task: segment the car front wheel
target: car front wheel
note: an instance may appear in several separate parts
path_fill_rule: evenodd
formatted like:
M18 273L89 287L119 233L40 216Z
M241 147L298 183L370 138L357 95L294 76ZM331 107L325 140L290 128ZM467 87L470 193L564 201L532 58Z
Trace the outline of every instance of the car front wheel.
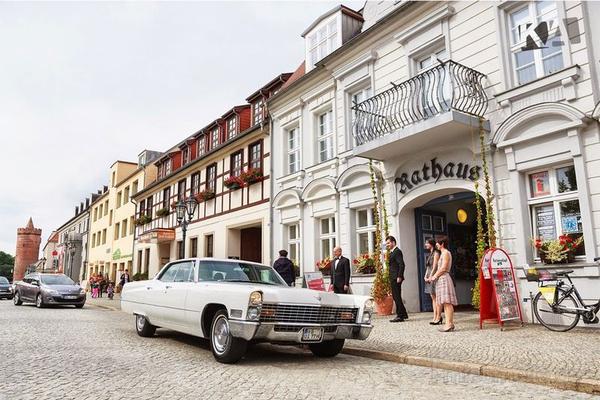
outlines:
M211 348L214 358L219 362L228 364L237 362L246 354L248 343L246 340L238 338L232 336L229 322L226 310L219 310L215 315L211 327L211 336L210 338Z
M150 337L154 336L156 329L155 325L150 324L148 320L144 316L140 315L136 315L136 330L139 336L146 337Z
M44 304L43 299L41 294L38 294L36 298L36 307L39 308L43 308L44 306Z
M315 356L324 358L328 358L333 357L337 355L342 351L345 341L344 339L334 339L336 340L327 341L319 343L314 343L309 345L310 350Z
M19 292L17 290L14 295L13 300L15 306L19 306L22 305L22 300Z

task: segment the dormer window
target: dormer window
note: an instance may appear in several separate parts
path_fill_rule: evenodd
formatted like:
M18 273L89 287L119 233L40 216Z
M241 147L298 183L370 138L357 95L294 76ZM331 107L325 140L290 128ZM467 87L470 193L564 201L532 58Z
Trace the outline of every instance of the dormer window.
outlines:
M308 41L307 45L310 65L313 66L319 61L334 51L338 46L337 18L334 18L325 25L319 28L314 32L307 36L307 41Z
M164 172L165 176L170 174L172 171L172 160L169 158L164 164Z
M236 134L236 118L235 116L227 120L227 127L228 139L232 139Z
M212 130L211 129L210 138L210 148L211 150L215 148L219 145L219 128L217 127Z
M183 148L182 153L182 165L186 165L190 160L190 148L191 147L187 146Z
M262 97L259 98L259 99L252 104L253 125L257 125L263 121L263 112L264 102Z
M199 137L197 141L197 156L199 157L203 156L206 152L206 148L205 143L206 145L206 139L205 135L203 135Z

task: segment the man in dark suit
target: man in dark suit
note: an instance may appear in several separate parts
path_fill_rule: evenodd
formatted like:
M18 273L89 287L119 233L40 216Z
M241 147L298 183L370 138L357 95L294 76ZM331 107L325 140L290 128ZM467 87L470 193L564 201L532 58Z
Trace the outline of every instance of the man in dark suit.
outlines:
M396 305L396 317L389 322L401 322L408 318L407 312L402 300L401 291L401 286L404 279L405 263L404 263L402 251L397 246L396 239L392 236L388 236L386 239L386 248L390 251L389 258L389 276L393 299Z
M339 247L334 247L334 259L332 260L331 271L331 282L333 285L334 293L338 293L347 294L349 289L351 272L350 267L350 263L349 259L342 256L342 249Z
M295 282L295 273L294 266L291 260L287 259L288 252L285 250L280 250L279 253L280 257L275 261L273 267L279 274L288 285L289 286L294 286Z

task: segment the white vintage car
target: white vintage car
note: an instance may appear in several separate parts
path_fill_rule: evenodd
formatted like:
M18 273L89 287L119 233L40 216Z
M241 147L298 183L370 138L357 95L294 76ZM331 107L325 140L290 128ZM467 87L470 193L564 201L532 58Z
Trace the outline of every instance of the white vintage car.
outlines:
M217 361L225 363L235 363L244 356L249 342L270 342L280 344L307 344L312 352L318 357L333 357L341 351L346 339L366 339L372 330L373 300L367 296L347 295L288 287L278 273L269 266L243 261L202 258L177 260L168 264L151 280L128 283L124 287L121 297L121 309L136 316L136 328L138 335L146 337L153 336L158 326L209 339L213 354Z

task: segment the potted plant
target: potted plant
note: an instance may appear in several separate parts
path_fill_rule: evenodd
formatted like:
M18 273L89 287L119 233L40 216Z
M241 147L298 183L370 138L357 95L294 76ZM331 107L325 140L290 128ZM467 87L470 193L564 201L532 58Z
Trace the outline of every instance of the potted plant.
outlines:
M574 261L575 254L577 250L583 243L583 237L580 237L574 240L570 235L564 234L557 239L545 240L538 238L534 239L533 243L537 250L543 264L552 264L569 263Z
M316 262L316 266L317 266L319 271L323 273L323 275L329 275L331 271L332 262L331 258L328 256L323 259Z
M250 185L261 181L264 180L264 176L261 168L249 168L240 175L240 177L246 184Z
M175 210L177 206L177 201L174 201L170 204L171 210Z
M230 177L224 180L224 184L228 189L232 190L236 190L244 186L244 181L238 176L230 176Z
M146 214L140 216L140 217L135 220L135 224L138 226L144 225L150 222L151 222L152 218L148 215L144 215Z
M299 277L300 275L300 268L298 264L297 260L292 260L293 267L294 269L295 277Z
M204 190L199 192L194 195L195 199L199 202L206 201L215 197L215 192L211 189L206 189Z
M169 208L165 207L161 208L156 211L156 215L159 217L164 217L169 215L170 213L170 212Z
M353 260L353 264L357 273L364 274L373 274L376 272L375 265L375 261L374 256L367 253L360 255Z

